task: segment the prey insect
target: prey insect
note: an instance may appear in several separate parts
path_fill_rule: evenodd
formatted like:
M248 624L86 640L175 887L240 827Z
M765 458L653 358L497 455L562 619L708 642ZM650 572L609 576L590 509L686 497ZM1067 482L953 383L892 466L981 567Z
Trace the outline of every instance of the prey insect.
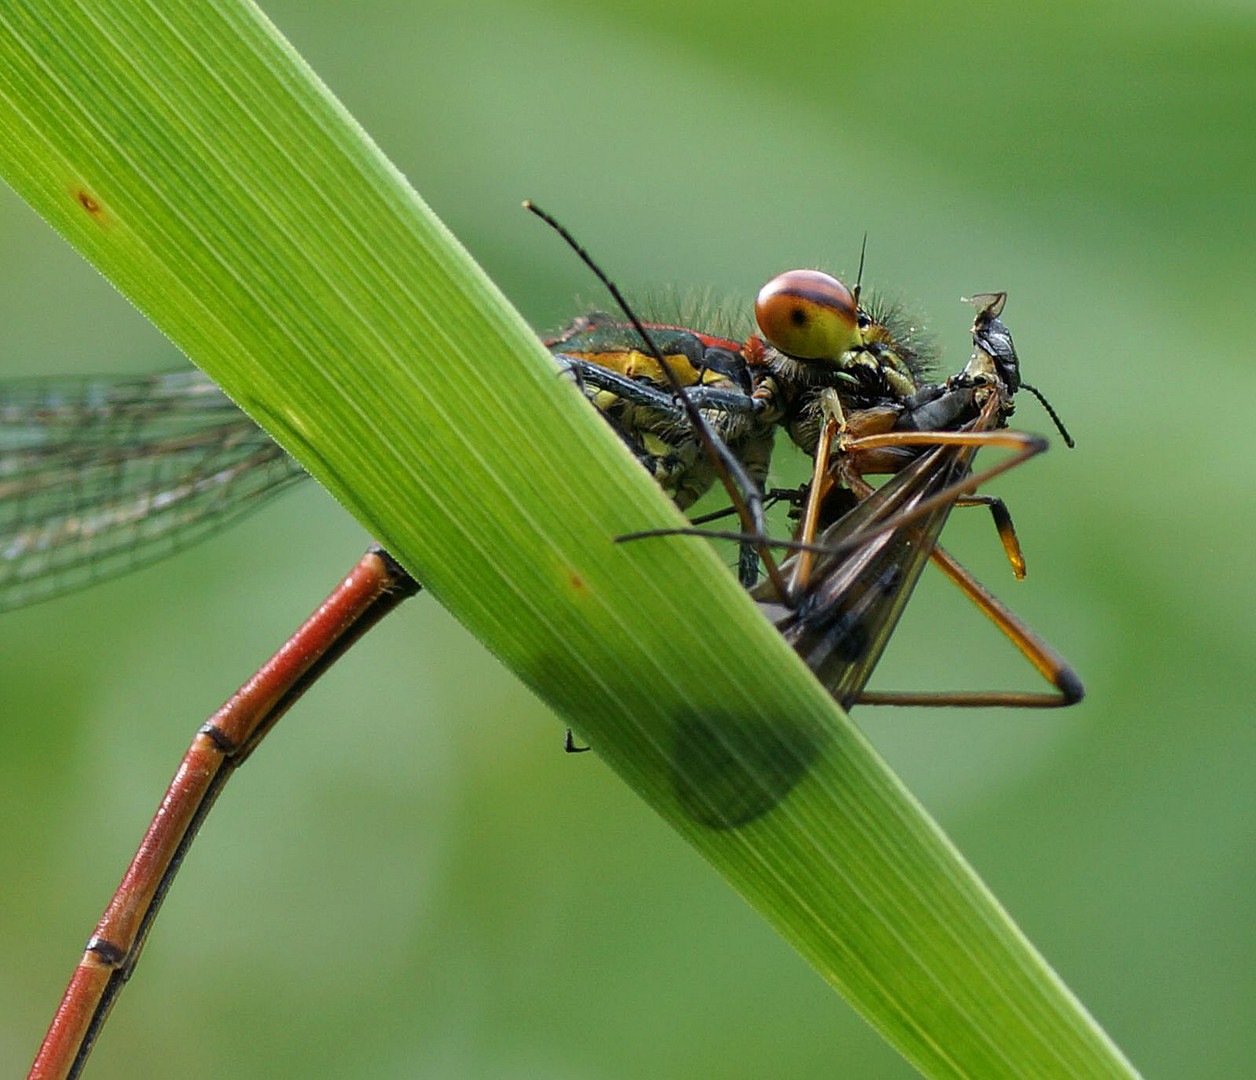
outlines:
M905 398L846 413L837 401L827 402L811 485L798 500L805 508L793 555L781 568L785 591L769 580L752 592L761 609L844 709L861 704L1057 707L1073 704L1083 697L1083 685L1065 661L936 543L951 510L958 505L988 505L1015 573L1024 576L1024 562L1011 520L1000 500L973 494L980 485L1046 449L1046 439L1005 428L1020 375L1011 340L999 318L1005 297L997 294L975 298L974 353L966 369L943 384L925 386ZM865 689L924 567L931 560L992 620L1052 686L1052 691L902 692ZM804 774L826 741L823 731L764 731L733 717L693 719L678 729L677 795L690 814L712 828L738 828L772 809ZM976 451L988 445L1012 450L1011 456L977 474L971 466ZM892 473L878 489L869 485L865 474Z
M791 580L799 590L785 602L766 587L755 595L776 626L843 706L866 704L1059 707L1081 700L1083 688L1073 670L936 542L952 508L963 503L990 506L1015 574L1024 575L1024 562L1010 517L1002 503L972 495L982 484L1047 449L1045 439L1005 428L1015 390L1022 385L1011 337L1000 320L1005 294L975 297L974 350L969 366L944 384L923 388L906 401L893 427L879 432L860 432L860 426L886 427L886 410L871 410L826 422L802 536L811 543L815 526L824 527L818 541L819 561L811 567L811 548L794 555ZM865 687L924 565L931 560L1002 630L1055 689L1051 692L868 692ZM972 459L983 446L1011 450L1013 455L979 473L972 472ZM837 517L823 507L826 494L859 500ZM889 471L892 478L875 490L864 478L867 474ZM824 466L832 440L837 443L830 468Z

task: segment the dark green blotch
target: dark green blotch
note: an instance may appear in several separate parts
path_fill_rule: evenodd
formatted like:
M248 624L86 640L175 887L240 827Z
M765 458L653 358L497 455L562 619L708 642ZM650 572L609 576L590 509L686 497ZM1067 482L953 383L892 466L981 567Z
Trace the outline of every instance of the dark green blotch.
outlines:
M679 805L690 818L713 829L730 829L746 825L779 805L819 756L828 737L822 728L804 726L792 719L766 721L727 714L683 715L675 724L674 783Z

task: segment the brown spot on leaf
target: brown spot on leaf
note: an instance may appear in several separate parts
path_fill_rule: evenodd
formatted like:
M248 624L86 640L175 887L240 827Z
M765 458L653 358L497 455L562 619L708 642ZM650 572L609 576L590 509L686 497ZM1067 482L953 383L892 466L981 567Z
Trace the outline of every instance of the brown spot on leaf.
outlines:
M88 190L82 187L76 187L73 193L76 202L99 224L103 226L108 224L108 219L105 211L99 200L92 195Z

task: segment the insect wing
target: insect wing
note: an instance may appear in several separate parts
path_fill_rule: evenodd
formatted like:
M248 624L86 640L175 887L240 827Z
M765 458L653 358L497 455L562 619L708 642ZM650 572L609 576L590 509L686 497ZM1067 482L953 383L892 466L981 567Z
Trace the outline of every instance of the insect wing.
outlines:
M232 522L307 474L199 371L110 379L23 380L0 384L0 611L35 603L142 566L182 548Z
M794 606L783 605L764 588L757 597L778 629L844 708L856 702L881 656L954 504L949 500L898 527L876 533L877 526L893 517L908 515L925 500L962 479L969 470L972 452L970 447L938 446L927 452L855 506L821 535L819 545L839 551L818 563L809 592Z

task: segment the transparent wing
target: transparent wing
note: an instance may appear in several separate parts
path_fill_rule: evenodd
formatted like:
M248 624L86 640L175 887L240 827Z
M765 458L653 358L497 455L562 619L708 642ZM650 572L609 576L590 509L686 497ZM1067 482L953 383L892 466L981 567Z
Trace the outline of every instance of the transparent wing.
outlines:
M938 445L919 456L827 529L817 542L834 552L816 566L808 593L794 606L781 605L766 585L755 594L770 619L844 708L853 704L863 691L892 634L954 504L953 498L915 515L915 509L963 479L970 472L975 446ZM983 431L995 422L998 398L992 397L968 430ZM878 528L884 523L907 519L907 523L885 530Z
M0 611L32 604L145 565L185 547L240 518L307 474L199 371L184 371L140 377L21 380L0 383Z
M881 656L954 504L949 502L928 511L910 524L872 536L837 558L820 563L813 588L794 612L780 622L779 629L834 697L847 709L860 696ZM971 455L968 448L936 447L889 480L824 533L818 541L822 546L844 547L889 518L906 513L966 475Z

